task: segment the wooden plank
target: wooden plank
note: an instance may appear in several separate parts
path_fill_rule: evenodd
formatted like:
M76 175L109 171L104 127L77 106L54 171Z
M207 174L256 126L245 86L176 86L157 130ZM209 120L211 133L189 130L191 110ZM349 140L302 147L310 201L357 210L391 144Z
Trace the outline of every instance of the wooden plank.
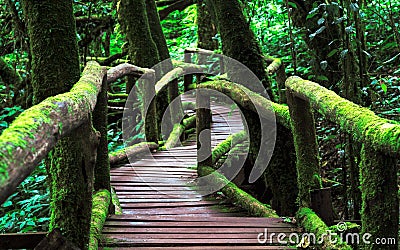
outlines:
M153 186L151 187L146 184L141 186L137 185L138 186L130 185L114 185L113 183L113 186L117 192L120 191L185 191L183 190L189 191L193 191L193 188L189 187L190 186L176 185L175 186L169 185L159 185L156 187Z
M205 213L216 214L221 214L221 211L212 206L193 206L191 207L182 207L178 209L174 208L143 208L123 209L124 213L128 214L143 215L152 215L156 214L159 215L172 215L193 214ZM242 211L241 209L232 207L229 211L227 210L222 214L225 214L230 212L234 213ZM226 208L225 206L221 206L221 208Z
M182 244L186 245L195 244L209 245L220 244L236 244L234 245L243 244L260 245L256 237L252 239L229 238L227 239L193 239L189 238L183 239L173 239L169 238L165 239L142 239L130 238L131 234L127 234L121 235L111 234L113 235L107 235L107 239L113 241L117 241L112 243L112 246L134 246L153 245L162 246L165 244L169 245ZM107 243L104 244L107 246Z
M155 193L146 193L138 194L135 192L131 194L123 194L117 193L119 199L158 199L177 198L182 198L180 199L187 198L204 198L204 197L196 192L188 193L184 194L180 194L160 193L161 192Z
M152 208L161 207L159 208L174 207L176 208L181 207L204 206L210 206L214 205L219 204L219 202L211 201L195 201L193 202L164 202L144 203L127 203L121 202L121 206L123 209L126 208L132 208L130 209L137 208Z
M167 196L168 197L162 198L163 197L151 198L139 198L141 199L135 198L121 198L119 199L120 203L166 203L185 202L192 202L203 201L203 197L199 196L201 197L195 198L197 197L191 198L171 198Z
M227 218L223 217L203 218L189 218L176 216L170 218L175 221L179 221L200 222L206 222L215 223L219 222L240 223L247 223L264 226L272 225L275 227L293 227L293 225L289 223L285 223L282 218L276 218L254 217L233 217ZM153 221L166 218L158 215L147 216L129 215L112 215L107 219L111 220L124 221L138 220L149 221Z
M133 228L127 227L117 227L105 226L103 230L103 234L140 234L144 233L163 234L218 234L224 233L225 234L234 234L237 238L239 234L261 233L265 233L265 227L238 227L216 228L206 228L184 227L150 227L152 228L138 227ZM290 228L268 228L266 233L283 233L290 234L296 231Z
M257 222L245 223L225 221L158 221L144 220L140 221L126 220L110 220L105 223L109 228L110 226L117 227L177 227L192 227L201 228L199 227L208 228L217 228L236 227L243 228L241 227L250 228L292 228L292 226L285 225L284 223L261 223Z

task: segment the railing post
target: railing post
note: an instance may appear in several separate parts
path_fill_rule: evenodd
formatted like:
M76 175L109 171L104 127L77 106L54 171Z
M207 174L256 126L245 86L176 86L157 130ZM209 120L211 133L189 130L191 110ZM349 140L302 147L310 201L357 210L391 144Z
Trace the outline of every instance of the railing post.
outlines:
M361 235L370 234L371 236L368 240L372 243L364 245L365 249L398 249L399 209L397 174L397 159L388 155L381 151L375 149L365 142L361 150L361 164L360 177L361 175L362 207L361 215L362 223L362 231ZM382 245L373 244L377 238L384 239L387 244ZM393 243L388 241L393 239Z
M185 75L184 76L184 91L187 91L189 88L189 84L190 86L193 82L193 74L187 74ZM192 53L190 52L185 50L184 55L184 62L187 63L191 63L192 61Z
M197 104L196 113L196 126L197 148L197 159L198 169L204 166L212 166L211 139L211 121L212 119L210 109L210 99L209 95L205 89L197 89L196 94L196 106Z
M94 177L94 190L106 189L111 191L110 178L110 168L108 152L107 129L107 114L108 110L107 103L108 105L107 86L107 73L105 72L102 82L102 87L100 92L98 95L97 102L94 110L92 114L93 124L94 128L100 133L100 137L99 144L97 148L97 157L95 166ZM106 71L106 69L104 68L101 70Z
M297 158L296 165L298 176L298 182L299 194L298 199L300 203L300 206L307 207L311 206L310 190L321 188L321 183L319 170L318 147L317 143L314 118L309 101L296 96L296 93L287 86L286 89L287 98L292 124L292 131L294 139L294 144Z

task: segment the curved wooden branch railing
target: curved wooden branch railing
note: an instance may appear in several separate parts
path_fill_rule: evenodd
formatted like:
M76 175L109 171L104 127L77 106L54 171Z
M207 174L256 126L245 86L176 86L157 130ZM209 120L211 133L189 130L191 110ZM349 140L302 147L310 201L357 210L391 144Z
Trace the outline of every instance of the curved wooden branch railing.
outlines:
M97 96L101 89L103 78L106 73L105 70L96 63L90 62L86 67L80 79L73 87L70 92L49 98L25 111L0 135L0 204L2 204L15 190L18 185L32 172L39 162L45 158L47 154L56 144L59 139L73 131L90 118L90 113L94 110L97 100Z

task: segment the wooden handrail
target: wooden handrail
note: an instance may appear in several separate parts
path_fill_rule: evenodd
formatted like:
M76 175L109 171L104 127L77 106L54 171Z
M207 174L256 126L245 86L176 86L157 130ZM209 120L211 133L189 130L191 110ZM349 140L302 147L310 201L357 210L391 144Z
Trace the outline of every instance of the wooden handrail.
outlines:
M309 101L312 107L326 118L332 122L340 125L343 130L353 135L355 139L361 142L368 142L374 149L383 151L388 154L395 156L400 154L400 123L379 117L373 112L341 97L332 91L325 88L314 82L304 80L299 77L289 77L286 82L287 89L298 97Z
M71 132L89 119L90 113L94 110L97 100L97 96L101 89L103 77L106 73L105 69L95 62L89 62L85 68L81 78L72 88L69 92L49 98L25 111L19 116L15 120L0 136L0 205L14 192L17 187L35 168L40 161L44 159L47 154L56 144L59 139Z

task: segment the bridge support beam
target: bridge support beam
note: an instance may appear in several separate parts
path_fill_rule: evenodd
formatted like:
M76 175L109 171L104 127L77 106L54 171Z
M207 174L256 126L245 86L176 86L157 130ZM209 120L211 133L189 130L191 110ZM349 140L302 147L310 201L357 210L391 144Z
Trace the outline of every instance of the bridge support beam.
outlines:
M299 195L298 197L301 207L310 207L311 203L310 190L321 188L321 183L319 170L318 147L316 138L315 123L314 118L309 101L306 100L295 95L295 92L288 87L286 91L292 126L292 131L297 159L296 164L298 180Z
M196 94L196 126L197 148L197 157L198 169L204 166L212 166L211 136L211 124L212 118L210 110L210 97L206 89L197 89Z

